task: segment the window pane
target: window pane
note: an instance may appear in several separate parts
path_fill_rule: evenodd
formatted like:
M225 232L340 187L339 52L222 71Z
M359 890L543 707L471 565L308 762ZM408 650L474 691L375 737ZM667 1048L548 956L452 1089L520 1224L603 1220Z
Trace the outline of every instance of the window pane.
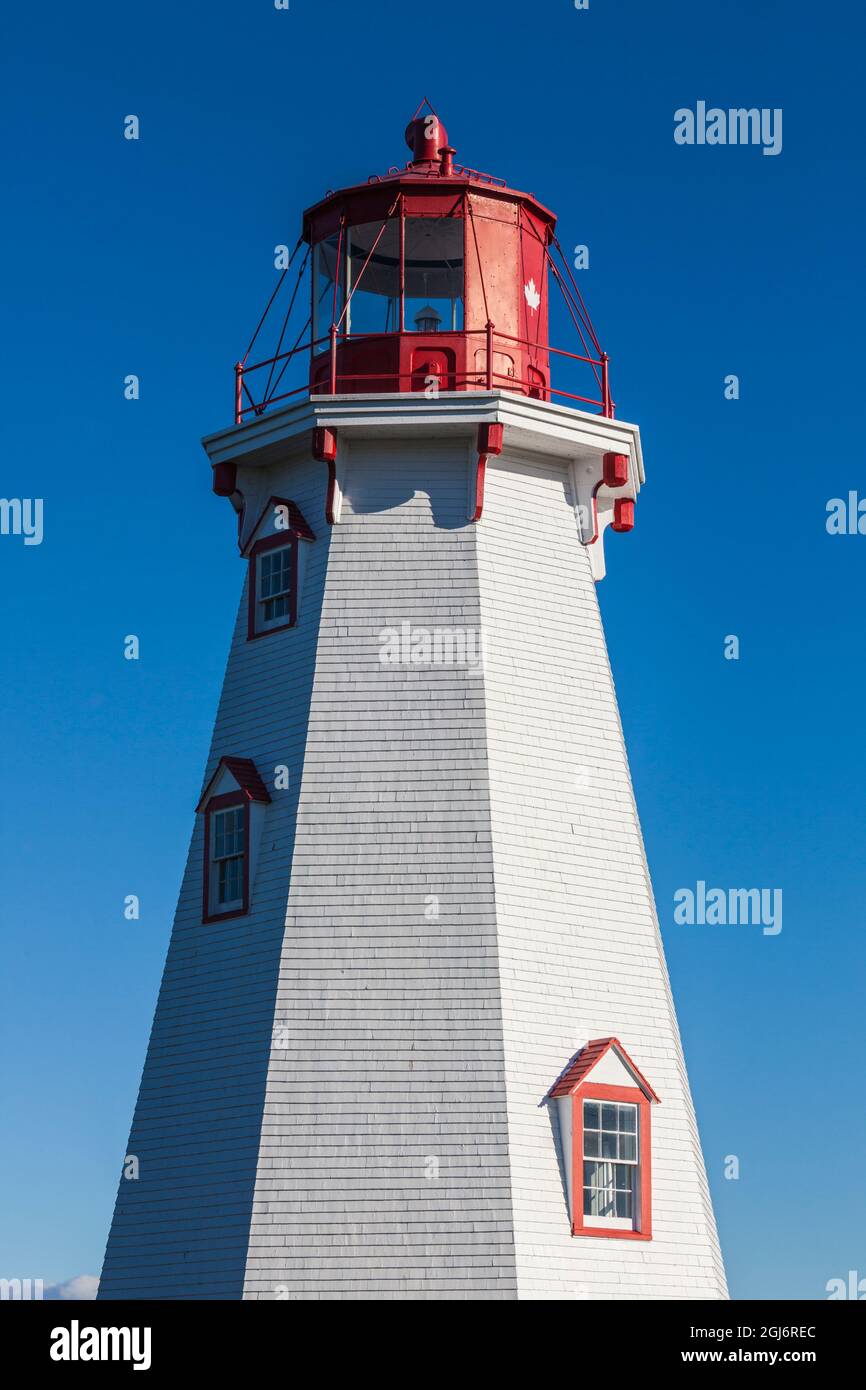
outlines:
M615 1214L615 1191L613 1181L613 1166L609 1164L584 1163L584 1212L596 1216L610 1216Z
M613 1189L614 1165L605 1162L585 1161L584 1166L584 1183L588 1186L608 1188Z
M601 1108L602 1112L602 1128L605 1130L616 1131L618 1127L617 1124L617 1109L616 1105L608 1104L603 1104Z
M614 1159L617 1157L617 1137L616 1133L609 1133L603 1131L601 1136L602 1144L602 1157Z
M619 1158L629 1160L636 1160L637 1155L636 1142L636 1136L630 1135L620 1135L619 1140Z
M609 1214L612 1204L610 1198L602 1189L584 1188L584 1214L590 1216L597 1217Z
M639 1171L637 1165L619 1162L609 1162L586 1159L583 1164L584 1214L597 1218L616 1218L626 1221L634 1221L636 1183ZM624 1136L627 1143L635 1143L635 1136ZM617 1135L606 1136L602 1133L602 1143L609 1137L616 1141Z
M218 900L220 904L225 904L240 901L242 897L242 876L243 856L221 860L218 869Z
M596 1129L600 1129L599 1106L597 1102L585 1101L583 1111L583 1120L585 1128Z
M276 598L266 600L264 604L264 616L266 622L281 617L286 617L290 615L289 601L288 596L283 595Z
M596 1131L588 1131L584 1130L584 1155L587 1157L601 1157L600 1138L600 1134Z
M461 331L463 327L463 258L464 220L456 217L435 218L409 217L405 225L405 328L407 332Z
M636 1133L637 1106L623 1105L619 1107L620 1114L619 1119L619 1130L630 1133Z
M266 599L288 591L291 586L291 547L287 546L276 550L263 553L260 562L260 589L262 598Z
M214 814L213 823L214 838L212 856L215 860L242 852L243 847L244 807L238 807Z

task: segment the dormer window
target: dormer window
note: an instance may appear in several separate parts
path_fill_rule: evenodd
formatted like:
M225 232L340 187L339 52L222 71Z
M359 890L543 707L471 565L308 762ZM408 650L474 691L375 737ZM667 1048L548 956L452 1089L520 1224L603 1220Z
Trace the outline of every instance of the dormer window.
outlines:
M250 894L266 805L270 802L270 796L253 762L248 758L222 757L196 809L204 818L203 889L203 922L208 923L246 914L250 906Z
M651 1151L650 1112L658 1097L615 1037L592 1040L578 1052L548 1095L557 1104L570 1218L573 1236L600 1236L649 1240L652 1234Z
M248 640L295 626L298 616L303 573L301 542L313 541L315 537L296 505L286 499L272 497L251 533L243 552L249 560L248 597Z

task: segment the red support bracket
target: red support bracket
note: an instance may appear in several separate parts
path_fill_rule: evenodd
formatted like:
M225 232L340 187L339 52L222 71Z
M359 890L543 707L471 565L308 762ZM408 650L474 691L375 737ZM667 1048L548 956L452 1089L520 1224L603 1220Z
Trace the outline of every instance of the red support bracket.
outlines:
M614 532L627 532L632 530L634 525L634 500L626 498L617 498L614 504L614 516L611 525Z
M629 472L629 460L627 455L609 452L603 455L603 483L611 488L617 488L627 485Z
M236 490L237 468L234 463L219 463L213 466L212 490L217 496L230 497Z
M475 502L474 512L471 519L476 522L482 517L487 456L502 454L504 427L502 423L485 423L478 426L477 441L477 455Z
M335 431L325 427L315 427L312 432L311 450L314 458L327 464L329 473L325 508L326 521L330 525L334 525L334 510L336 491L336 473L337 439Z

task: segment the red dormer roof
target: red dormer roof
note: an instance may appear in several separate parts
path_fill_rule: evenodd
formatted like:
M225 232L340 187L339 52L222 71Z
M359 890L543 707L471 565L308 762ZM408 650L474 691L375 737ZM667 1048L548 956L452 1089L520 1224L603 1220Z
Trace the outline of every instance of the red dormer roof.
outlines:
M245 541L241 547L241 555L246 554L268 512L278 507L286 508L288 524L273 533L277 535L284 535L287 541L293 536L310 541L315 541L315 535L299 508L291 499L275 496L271 496L261 512L257 520L248 533Z
M549 1098L557 1098L571 1095L586 1078L605 1054L612 1048L626 1067L633 1075L637 1084L651 1101L659 1103L659 1098L643 1075L632 1061L617 1038L609 1037L589 1041L577 1054L554 1084L548 1094Z
M211 793L211 789L224 768L233 776L247 800L262 803L268 803L272 800L268 791L251 759L228 756L224 756L220 760L206 786L196 810L200 812L204 810Z

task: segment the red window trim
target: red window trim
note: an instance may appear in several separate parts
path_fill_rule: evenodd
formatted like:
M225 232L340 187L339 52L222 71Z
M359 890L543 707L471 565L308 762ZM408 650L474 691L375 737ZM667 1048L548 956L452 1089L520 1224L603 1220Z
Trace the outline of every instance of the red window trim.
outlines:
M251 799L241 790L211 797L203 808L205 819L203 890L203 924L226 921L249 913L250 817ZM211 912L209 899L211 872L210 849L210 831L212 812L243 806L245 812L244 827L243 903L240 908L224 912Z
M572 1096L572 1235L644 1241L652 1240L651 1135L651 1102L640 1088L595 1084L588 1081L578 1086ZM638 1105L640 1185L639 1198L638 1228L633 1230L586 1225L583 1210L583 1100L615 1101Z
M295 626L297 621L298 593L298 537L293 531L283 531L256 541L249 553L248 600L248 640L255 640ZM291 547L291 582L289 620L281 624L258 629L256 624L258 559L261 554L274 549Z

